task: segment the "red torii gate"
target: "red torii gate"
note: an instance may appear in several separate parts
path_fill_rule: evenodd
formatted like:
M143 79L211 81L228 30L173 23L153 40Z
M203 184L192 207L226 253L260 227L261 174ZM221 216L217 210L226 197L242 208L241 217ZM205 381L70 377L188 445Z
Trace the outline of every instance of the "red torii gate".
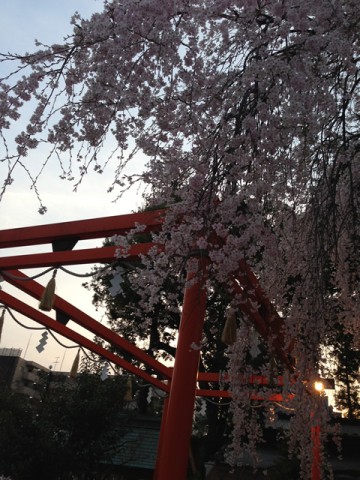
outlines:
M198 372L200 350L189 348L193 344L200 344L206 307L206 295L204 286L207 257L198 252L199 268L197 272L190 272L188 277L193 279L185 290L174 368L167 367L63 299L56 294L53 309L63 318L71 319L92 333L99 336L146 366L150 373L98 345L92 341L7 293L0 291L0 302L97 354L143 379L169 395L165 402L158 451L158 457L155 480L184 480L186 476L195 396L228 397L230 392L222 390L202 390L195 387L198 381L219 381L219 374L204 373ZM0 258L0 270L8 282L37 299L41 297L44 287L28 277L18 269L93 263L114 263L116 247L107 247L71 250L79 240L109 237L113 235L125 235L137 225L145 225L145 232L153 232L161 230L165 210L156 211L22 228L9 229L0 231L0 248L16 247L52 243L53 252L13 256ZM284 347L284 339L281 331L282 321L261 289L255 276L244 262L240 262L239 268L231 279L235 291L243 296L244 302L242 308L262 336L267 339L271 338L273 348L278 357L286 366L291 368L288 352ZM125 260L136 259L153 247L153 243L132 244ZM248 378L248 383L266 384L267 380L263 377ZM269 399L278 401L282 400L282 394L275 394ZM260 306L256 311L251 305L255 302ZM283 383L280 377L277 382Z

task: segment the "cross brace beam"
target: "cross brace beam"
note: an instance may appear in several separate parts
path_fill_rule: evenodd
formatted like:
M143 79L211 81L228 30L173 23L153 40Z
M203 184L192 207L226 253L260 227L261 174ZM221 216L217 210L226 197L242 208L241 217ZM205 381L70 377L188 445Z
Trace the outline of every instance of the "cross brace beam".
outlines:
M113 263L117 261L116 254L118 247L114 246L66 251L61 251L41 253L37 253L0 258L0 270L32 268L48 267L52 266L75 265L97 263ZM159 252L164 248L151 243L132 244L124 254L123 260L128 262L139 261L140 255L147 255L152 248L156 248Z
M171 374L171 370L139 348L126 340L115 332L95 320L85 313L57 295L55 295L54 304L54 309L63 313L73 320L76 323L87 330L91 333L100 337L115 347L129 354L135 359L143 363L165 379L169 379ZM12 270L8 272L12 276L6 278L8 282L38 300L40 299L44 289L45 288L35 281L30 279L23 273L17 270ZM32 312L37 311L32 309Z
M156 378L152 376L145 371L136 366L131 364L120 357L97 344L91 340L78 333L64 325L50 318L46 315L0 289L0 302L1 302L19 313L56 332L68 339L101 356L102 357L141 378L162 390L168 392L169 390L168 385Z
M73 238L77 240L81 240L110 237L114 235L125 235L132 229L139 225L146 226L142 233L152 232L161 230L163 219L165 214L165 210L154 210L145 212L123 215L81 220L68 222L63 222L52 224L2 230L0 238L0 248L4 248L35 245L50 243L67 238Z

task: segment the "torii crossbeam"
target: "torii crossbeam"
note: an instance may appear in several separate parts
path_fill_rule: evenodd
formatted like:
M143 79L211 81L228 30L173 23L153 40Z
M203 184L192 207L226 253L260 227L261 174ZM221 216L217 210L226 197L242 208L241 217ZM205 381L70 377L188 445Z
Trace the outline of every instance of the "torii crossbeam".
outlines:
M155 480L185 480L187 468L195 395L224 397L231 395L228 391L197 389L197 382L212 375L212 381L219 381L219 375L198 372L200 350L189 348L193 344L200 344L206 308L206 294L204 285L209 258L199 254L199 268L197 272L189 272L188 277L193 280L185 289L174 368L169 368L63 299L55 295L54 310L66 318L70 318L93 334L98 336L136 360L136 365L102 347L63 324L51 318L5 292L0 290L0 302L107 359L169 394L164 410L158 450L158 457ZM43 287L34 280L22 281L27 277L20 269L94 263L112 263L115 259L116 247L107 247L72 250L78 240L110 237L114 235L125 235L138 225L145 225L145 232L161 231L165 210L158 210L148 212L22 228L0 230L0 248L7 248L52 243L53 252L40 253L5 257L0 258L0 271L8 282L37 299L42 295ZM282 330L282 320L266 297L256 278L243 260L230 279L236 292L244 298L242 309L263 337L272 341L272 346L279 359L291 369L289 351L285 348ZM138 259L140 255L146 254L154 243L134 244L127 253L126 261ZM264 378L251 378L248 382L267 382ZM251 306L255 303L260 307L256 310ZM157 245L159 251L165 246ZM145 365L146 369L140 368L139 364ZM276 400L282 400L278 394Z

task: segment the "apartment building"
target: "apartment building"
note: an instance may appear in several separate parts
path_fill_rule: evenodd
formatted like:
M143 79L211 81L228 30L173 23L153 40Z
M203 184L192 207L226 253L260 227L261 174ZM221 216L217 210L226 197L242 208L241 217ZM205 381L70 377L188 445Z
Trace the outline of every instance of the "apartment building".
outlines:
M46 383L52 374L51 369L45 367L35 362L23 359L21 356L22 350L15 348L0 348L0 383L7 385L13 390L20 393L36 399L40 399L42 389L46 387Z

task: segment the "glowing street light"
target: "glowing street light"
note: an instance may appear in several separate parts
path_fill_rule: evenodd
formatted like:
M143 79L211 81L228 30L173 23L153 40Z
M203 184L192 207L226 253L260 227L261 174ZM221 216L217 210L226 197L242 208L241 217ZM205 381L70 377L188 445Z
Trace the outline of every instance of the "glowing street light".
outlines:
M314 382L314 386L315 390L319 393L322 393L324 390L324 383L321 381L316 381Z

